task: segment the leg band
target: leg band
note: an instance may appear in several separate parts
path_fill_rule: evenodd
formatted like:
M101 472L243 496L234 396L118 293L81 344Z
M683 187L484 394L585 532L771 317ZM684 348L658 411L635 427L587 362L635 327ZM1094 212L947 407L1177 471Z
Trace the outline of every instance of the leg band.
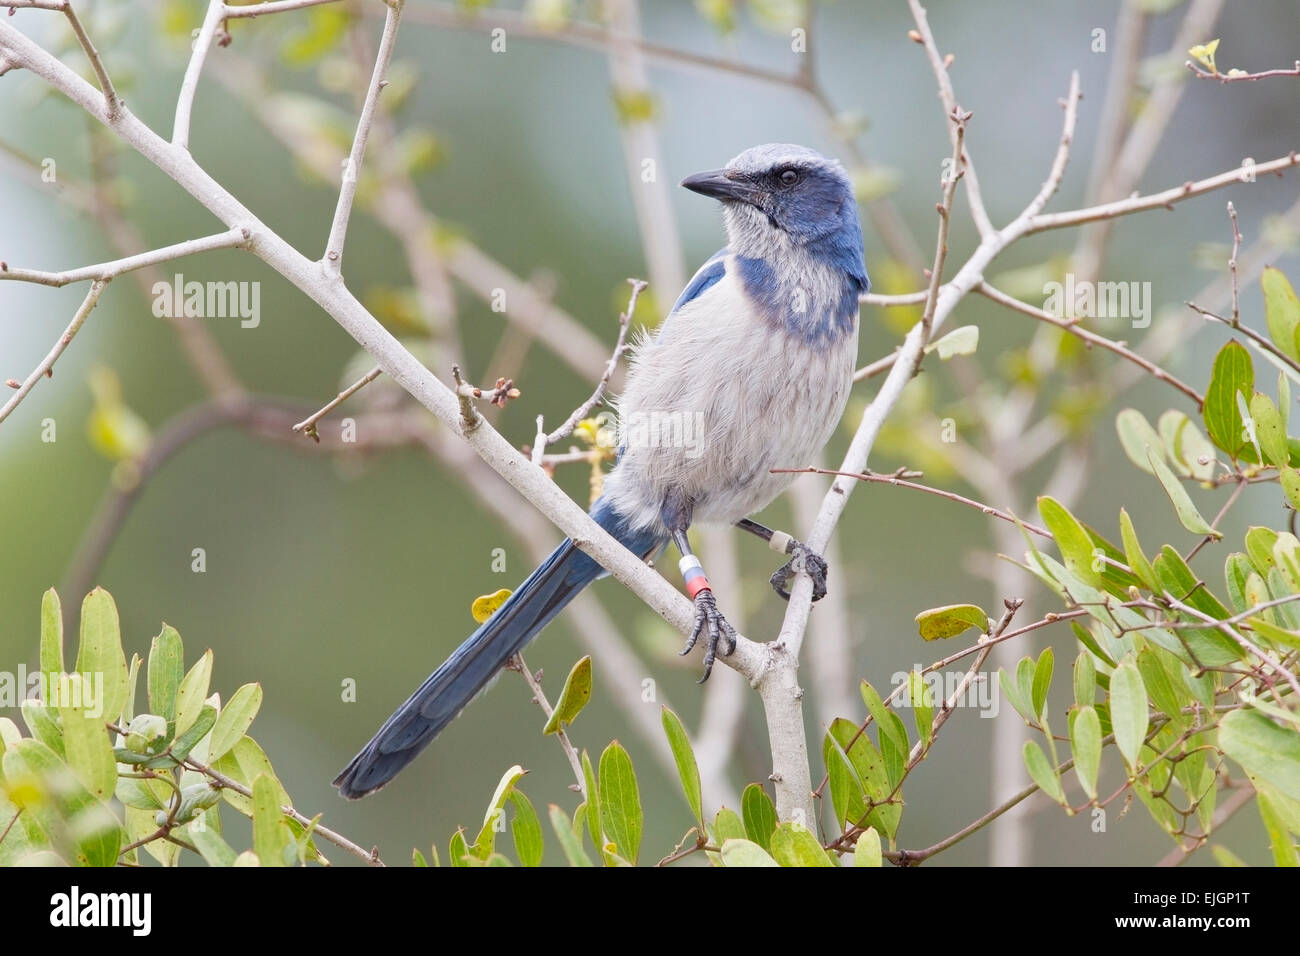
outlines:
M790 546L794 540L791 535L784 532L774 531L768 542L770 549L778 553L787 553Z
M708 580L704 573L699 559L694 554L689 554L682 557L679 562L679 567L688 594L693 600L702 590L711 590Z

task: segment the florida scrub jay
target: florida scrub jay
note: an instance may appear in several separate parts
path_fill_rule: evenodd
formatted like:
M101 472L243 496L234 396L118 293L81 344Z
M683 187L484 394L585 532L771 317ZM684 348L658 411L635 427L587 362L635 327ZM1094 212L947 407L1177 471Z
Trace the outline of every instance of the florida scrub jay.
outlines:
M590 513L599 524L633 552L648 559L672 542L681 554L679 568L696 610L694 630L683 653L705 636L704 681L718 655L734 651L736 632L722 615L699 560L692 554L686 532L693 522L734 523L792 559L772 576L772 585L787 598L786 584L797 570L806 570L814 580L814 600L826 594L826 562L798 541L749 520L789 485L795 476L771 471L811 463L836 428L850 392L856 356L859 296L868 289L856 202L842 166L805 147L772 143L744 151L723 168L687 177L681 185L722 203L728 244L699 269L659 328L636 343L625 388L617 404L621 437L618 459ZM521 649L584 587L604 573L597 563L567 539L406 701L334 781L343 796L356 799L383 786L408 764ZM694 441L662 440L696 428Z

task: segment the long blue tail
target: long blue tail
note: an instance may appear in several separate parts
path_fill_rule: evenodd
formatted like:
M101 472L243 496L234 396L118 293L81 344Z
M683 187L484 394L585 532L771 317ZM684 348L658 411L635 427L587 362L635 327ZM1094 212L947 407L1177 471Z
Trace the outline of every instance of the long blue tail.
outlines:
M353 800L383 787L422 751L461 711L513 655L519 652L579 591L604 573L600 565L566 539L485 622L437 669L384 724L375 736L333 781L342 796ZM593 504L592 517L634 553L647 556L664 543L649 531L631 531L621 517L602 499Z

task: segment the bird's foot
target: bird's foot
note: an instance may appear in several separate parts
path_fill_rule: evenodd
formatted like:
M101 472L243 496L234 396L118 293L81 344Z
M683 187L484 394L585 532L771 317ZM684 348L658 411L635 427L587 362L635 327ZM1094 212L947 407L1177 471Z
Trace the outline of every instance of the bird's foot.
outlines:
M790 596L788 584L797 572L804 571L811 577L813 585L812 601L816 602L827 594L827 578L829 571L827 563L822 557L800 542L792 541L787 550L791 555L791 559L770 576L770 584L779 596L788 601Z
M737 633L734 627L726 620L718 609L713 592L706 588L698 592L694 597L695 611L695 619L693 629L680 655L686 655L693 649L702 632L707 631L707 642L704 660L704 673L698 683L702 683L708 679L719 650L719 644L725 640L725 645L721 652L723 656L728 656L734 652L737 642Z

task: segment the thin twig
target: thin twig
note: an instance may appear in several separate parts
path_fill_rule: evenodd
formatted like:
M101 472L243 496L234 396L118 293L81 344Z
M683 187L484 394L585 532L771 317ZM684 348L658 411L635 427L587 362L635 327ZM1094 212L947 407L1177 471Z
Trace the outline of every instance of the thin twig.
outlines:
M96 280L92 285L70 323L45 357L22 383L14 394L0 409L0 422L4 421L32 390L42 377L52 376L54 364L68 346L94 308L107 285L107 280Z
M307 418L293 425L291 431L303 433L317 442L321 441L316 428L316 423L327 414L351 396L381 375L383 370L379 367L375 367L360 379L341 392L331 401Z
M940 53L928 23L927 13L918 0L907 0L917 27L915 38L923 45L938 84L939 95L946 115L951 117L959 109L948 70L949 60ZM996 233L986 210L978 180L967 149L961 152L965 170L967 199L971 215L981 239L986 239ZM955 148L960 147L959 140L962 130L954 125L949 128L950 140Z
M62 9L78 41L91 63L104 96L110 120L116 119L121 110L121 103L103 62L96 48L88 35L69 0L63 0Z
M247 246L252 235L247 228L235 227L227 231L166 246L116 260L59 272L5 267L0 270L0 280L24 281L57 288L76 282L91 280L105 282L126 273L201 252Z
M948 252L948 236L953 202L958 182L966 173L963 149L966 125L971 115L955 104L949 116L954 127L953 142L953 153L951 165L942 181L942 201L935 206L940 219L937 233L935 254L930 274L930 282L920 323L921 337L924 341L929 342L945 263ZM912 370L914 375L919 369L926 351L922 350L915 356Z
M225 6L222 0L210 0L205 17L193 44L192 54L182 81L174 117L172 144L185 150L189 150L189 137L193 105L204 64L210 48L225 12Z
M255 18L263 15L296 10L329 3L339 2L339 0L268 0L259 4L237 5L226 4L224 11L224 19Z
M335 831L305 816L290 806L281 806L280 810L283 815L289 817L302 826L312 828L313 835L317 835L373 866L381 867L385 866L379 855L377 846L367 850ZM251 798L253 793L249 788L222 773L191 758L187 758L183 763L185 767L203 775L218 785Z
M627 309L619 317L619 331L614 349L602 375L591 396L571 414L560 427L546 435L544 443L538 441L544 450L545 445L553 444L570 435L574 429L602 399L621 357L627 349L626 338L639 295L648 286L645 281L628 278L631 289ZM539 452L535 446L533 452L535 457Z
M1217 80L1222 84L1237 82L1253 82L1263 79L1277 77L1300 77L1300 60L1296 61L1295 67L1290 69L1275 69L1254 73L1250 73L1239 70L1230 70L1226 73L1206 70L1188 59L1184 65L1196 78Z
M866 482L889 484L924 492L975 508L983 513L1023 527L1032 533L1051 539L1051 533L1045 529L1017 518L1013 515L988 505L949 491L917 483L906 479L921 476L922 472L910 472L903 468L892 474L884 474L867 471L859 473L812 467L793 469L772 469L772 473L812 473L850 478Z
M1286 156L1249 167L1238 167L1198 181L1189 181L1180 186L1143 196L1137 196L1080 209L1057 213L1041 213L1033 215L1024 234L1032 234L1048 230L1073 226L1159 208L1171 208L1175 204L1236 183L1248 182L1247 176L1282 172L1300 163L1300 153L1293 151Z
M532 691L534 701L539 705L548 721L552 718L554 711L538 679L527 666L520 652L511 659L511 669L517 669ZM585 802L587 798L586 779L579 754L561 725L556 731L555 735L569 762L577 783L577 789Z
M342 183L323 260L327 276L341 276L343 249L368 138L374 120L379 94L387 84L386 75L391 60L405 0L386 0L387 10L384 26L374 67L359 118L350 153L343 171Z
M1112 340L1082 327L1078 322L1052 315L1044 310L1023 302L998 290L986 282L982 282L976 287L975 291L1007 307L1052 325L1084 341L1112 352L1142 368L1156 379L1166 382L1193 400L1199 409L1204 403L1204 397L1196 390L1151 361L1127 348L1123 343Z

